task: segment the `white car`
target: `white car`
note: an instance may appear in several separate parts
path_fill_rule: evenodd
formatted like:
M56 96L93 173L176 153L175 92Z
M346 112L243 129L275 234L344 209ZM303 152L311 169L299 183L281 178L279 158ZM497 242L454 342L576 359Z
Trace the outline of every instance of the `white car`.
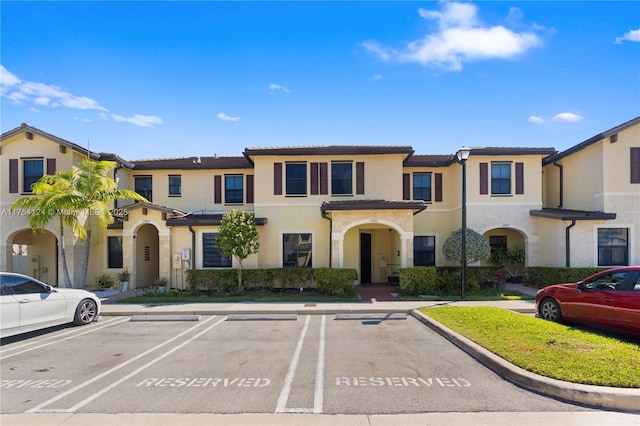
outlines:
M58 325L69 323L84 325L96 320L100 313L101 303L99 298L93 293L80 289L56 288L28 276L16 273L0 272L0 334L2 338Z

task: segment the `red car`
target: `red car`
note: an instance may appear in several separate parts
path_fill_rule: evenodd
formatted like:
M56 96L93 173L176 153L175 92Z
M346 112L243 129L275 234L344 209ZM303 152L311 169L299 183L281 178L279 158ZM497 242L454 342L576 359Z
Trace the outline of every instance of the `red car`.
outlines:
M552 285L539 290L536 297L536 311L538 316L547 320L559 322L563 321L579 323L617 333L640 338L640 266L631 266L611 269L594 274L577 283Z

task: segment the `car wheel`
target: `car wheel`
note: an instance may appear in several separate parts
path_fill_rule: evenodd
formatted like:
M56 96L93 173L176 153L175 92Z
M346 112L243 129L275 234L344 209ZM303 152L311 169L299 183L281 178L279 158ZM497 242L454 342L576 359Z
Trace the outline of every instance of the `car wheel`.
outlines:
M97 306L96 302L90 299L83 299L77 307L75 312L74 323L78 325L84 325L89 323L95 320L97 316Z
M540 317L546 320L557 322L560 322L562 319L562 313L559 305L556 300L550 298L546 298L540 303L539 312Z

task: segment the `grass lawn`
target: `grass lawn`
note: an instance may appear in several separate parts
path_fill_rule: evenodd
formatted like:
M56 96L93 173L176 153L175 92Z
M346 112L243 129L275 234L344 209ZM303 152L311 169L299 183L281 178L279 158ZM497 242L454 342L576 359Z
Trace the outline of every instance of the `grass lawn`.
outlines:
M233 294L203 295L196 292L184 291L150 292L138 296L121 299L116 303L232 303L245 303L249 302L260 303L290 303L294 302L303 303L359 302L358 296L348 297L338 297L321 295L315 291L308 290L301 292L298 290L293 290L273 291L263 290L261 291L249 291L242 294Z
M419 309L422 313L480 345L515 365L526 370L551 378L576 383L627 388L640 388L640 343L636 340L612 337L594 332L492 307L434 307Z

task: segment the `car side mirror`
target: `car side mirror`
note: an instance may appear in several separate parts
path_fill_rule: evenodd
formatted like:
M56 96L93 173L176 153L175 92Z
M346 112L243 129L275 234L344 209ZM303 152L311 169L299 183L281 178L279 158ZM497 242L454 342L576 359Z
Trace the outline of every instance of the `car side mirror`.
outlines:
M581 281L579 281L576 286L576 288L582 291L586 289L585 283Z

